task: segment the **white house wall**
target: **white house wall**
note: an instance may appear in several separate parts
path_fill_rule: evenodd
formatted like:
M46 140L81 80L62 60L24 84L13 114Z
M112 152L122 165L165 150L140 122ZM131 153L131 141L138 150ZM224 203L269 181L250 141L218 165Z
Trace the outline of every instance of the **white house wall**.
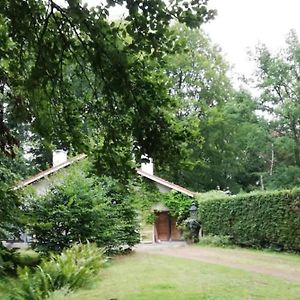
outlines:
M45 178L40 180L36 182L35 182L31 185L32 187L36 191L37 195L44 195L49 189L50 185L50 181L47 179Z
M158 188L161 193L166 193L171 191L171 188L170 188L158 183L156 183L157 188Z

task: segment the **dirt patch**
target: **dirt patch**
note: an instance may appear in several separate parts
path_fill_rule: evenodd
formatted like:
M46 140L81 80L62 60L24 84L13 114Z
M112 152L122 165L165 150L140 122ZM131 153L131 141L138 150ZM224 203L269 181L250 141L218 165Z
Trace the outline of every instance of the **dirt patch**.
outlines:
M135 250L138 252L145 252L153 254L184 258L220 265L226 266L247 271L255 272L295 281L300 281L300 262L287 259L282 256L273 255L268 253L254 252L238 249L229 249L215 248L191 246L171 247L152 247L150 246Z

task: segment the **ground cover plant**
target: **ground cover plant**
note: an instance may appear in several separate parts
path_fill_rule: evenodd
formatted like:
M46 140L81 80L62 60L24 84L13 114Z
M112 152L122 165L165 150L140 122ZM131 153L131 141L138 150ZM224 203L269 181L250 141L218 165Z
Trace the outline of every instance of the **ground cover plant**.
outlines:
M201 246L205 245L209 246L224 247L232 247L233 245L233 243L231 241L229 236L225 236L215 235L216 236L209 235L205 235L207 236L202 236L199 241L199 243Z
M65 288L69 290L74 290L86 286L99 271L104 262L103 251L92 244L76 244L72 248L64 250L61 254L52 255L50 259L46 258L42 260L41 264L33 270L31 270L27 267L18 270L18 279L15 283L15 286L9 296L9 299L14 300L37 300L46 299L53 291Z
M181 300L222 300L259 299L280 300L278 299L296 300L300 292L300 286L299 282L285 280L262 274L244 271L228 267L204 263L188 259L145 254L139 254L120 258L114 261L110 267L105 269L101 275L101 279L92 289L82 290L66 296L62 293L54 299L72 300L79 299L92 300L101 299L140 300L168 300L172 299ZM300 265L300 261L291 256L291 263Z
M202 228L205 235L212 235L229 236L232 242L239 245L258 247L269 247L280 250L285 250L300 251L300 189L288 190L270 192L264 192L238 195L229 197L199 202L199 217L202 223Z

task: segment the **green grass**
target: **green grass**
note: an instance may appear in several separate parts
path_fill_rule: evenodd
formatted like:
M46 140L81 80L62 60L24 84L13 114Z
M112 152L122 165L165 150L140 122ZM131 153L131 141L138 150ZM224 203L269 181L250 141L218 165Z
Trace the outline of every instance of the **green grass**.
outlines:
M293 271L300 270L300 255L292 253L284 252L277 252L270 250L261 250L248 248L230 247L216 247L208 245L200 245L202 244L193 246L193 247L201 249L201 248L208 249L211 251L215 250L221 254L230 261L243 265L253 265L253 262L263 268L286 271Z
M90 289L81 290L65 296L67 290L55 292L48 300L168 300L224 300L265 299L300 300L300 282L286 280L258 273L244 271L228 267L205 263L188 259L138 253L114 259L96 278ZM236 262L243 264L251 264L252 258L264 268L272 267L278 270L286 271L300 268L300 256L286 253L275 253L244 249L223 249L210 247L210 251L217 250L235 259ZM0 300L7 299L7 282L0 280Z
M99 279L93 288L89 290L81 290L71 295L58 297L55 297L56 300L60 299L69 300L97 300L101 299L106 300L112 299L125 300L198 300L218 299L220 300L251 299L273 299L295 300L300 299L300 282L290 281L266 275L238 270L232 268L199 262L181 258L166 257L157 255L136 254L131 256L115 260L111 265L100 273Z

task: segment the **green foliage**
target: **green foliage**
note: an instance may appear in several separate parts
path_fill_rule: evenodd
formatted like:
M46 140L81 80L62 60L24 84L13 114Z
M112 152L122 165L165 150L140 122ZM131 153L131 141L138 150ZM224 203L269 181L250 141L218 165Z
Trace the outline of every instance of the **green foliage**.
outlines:
M186 50L184 53L172 54L168 55L166 68L169 75L173 93L178 97L180 105L176 115L178 124L182 123L194 130L194 140L188 139L186 143L187 158L183 161L173 160L168 160L168 168L160 166L159 173L172 181L196 191L201 192L216 189L218 185L223 190L229 188L234 194L242 190L250 191L258 187L259 172L265 172L269 164L268 153L270 144L266 121L260 119L255 112L258 106L250 94L243 90L238 91L234 90L227 75L229 67L224 59L220 50L203 32L178 25L173 28L174 32L179 36Z
M11 160L5 157L0 153L0 240L6 238L15 234L17 230L17 225L20 216L20 212L18 208L19 203L19 197L18 192L11 188L18 178L16 174L12 171Z
M154 205L159 203L163 204L170 209L170 214L178 218L178 222L181 223L185 219L186 219L189 213L189 209L193 203L191 198L180 193L175 191L171 191L167 193L163 193L159 191L157 187L153 184L149 182L140 181L136 183L135 182L134 191L131 196L133 200L135 206L141 213L143 220L147 223L153 223L155 220L155 216L151 210Z
M207 201L199 202L199 215L202 225L204 235L212 235L229 236L234 244L257 247L271 247L286 250L300 251L300 236L299 232L300 224L300 189L287 190L272 192L253 193L245 195L239 195Z
M300 186L300 167L298 166L290 165L286 165L282 162L280 166L279 164L274 171L273 175L267 174L265 177L266 185L268 189L289 188Z
M198 193L196 196L197 201L199 202L211 200L222 198L227 196L228 195L224 192L219 190L213 190L208 192L202 193Z
M25 250L17 250L13 255L13 261L17 266L24 267L26 266L31 267L35 266L39 263L41 259L40 254L31 249L27 249Z
M97 246L106 247L108 251L120 249L125 246L130 247L137 243L139 239L138 228L135 210L134 210L126 187L118 182L107 177L98 178L93 176L87 176L83 171L80 166L69 169L70 173L65 175L51 189L45 196L39 197L33 196L26 201L26 212L28 216L28 229L35 236L33 246L41 251L62 251L65 247L69 247L75 242L80 242L84 243L88 240L97 243Z
M174 216L178 217L178 222L180 223L181 222L188 217L190 207L191 207L193 200L193 199L180 193L175 191L171 191L171 192L163 194L162 192L161 197L162 201L170 210L170 214Z
M14 273L15 269L15 266L13 262L13 251L6 248L1 243L0 246L0 276L1 276L8 273Z
M31 271L26 267L18 270L18 280L15 287L11 293L9 299L14 300L39 300L47 298L53 291L65 288L73 290L86 286L99 271L104 262L103 251L92 244L77 244L66 250L59 255L52 255L49 260L47 259L43 259L40 265L35 268L35 270Z
M213 18L216 12L208 9L206 0L187 2L183 0L175 1L168 5L162 0L146 0L130 1L118 0L101 2L97 7L91 8L79 1L66 1L62 4L51 0L36 0L16 1L0 0L0 151L4 152L20 142L16 133L19 128L36 138L45 145L53 145L79 151L93 150L97 173L121 177L130 171L126 170L132 157L132 152L147 154L160 161L167 156L173 157L181 154L182 143L191 135L187 126L178 126L174 114L177 100L169 94L168 78L163 67L166 53L173 53L180 50L180 44L169 26L175 20L194 28ZM122 24L110 20L110 9L114 5L126 10L126 17ZM120 172L122 166L124 171Z
M204 245L218 247L228 247L233 245L231 240L230 236L212 235L208 235L200 238L199 243L200 245Z
M299 127L300 107L299 97L300 95L299 83L300 45L296 32L292 30L287 37L284 48L277 53L273 53L268 49L266 45L259 45L254 57L257 65L256 79L256 83L261 92L259 99L259 109L271 117L268 125L272 143L268 150L269 162L268 174L266 174L265 183L267 187L273 189L294 187L299 185L299 181L298 177L300 164L300 131Z
M32 250L23 250L9 249L1 245L0 248L0 276L3 275L15 275L18 267L26 267L24 266L32 267L36 266L40 261L40 255L36 252Z

